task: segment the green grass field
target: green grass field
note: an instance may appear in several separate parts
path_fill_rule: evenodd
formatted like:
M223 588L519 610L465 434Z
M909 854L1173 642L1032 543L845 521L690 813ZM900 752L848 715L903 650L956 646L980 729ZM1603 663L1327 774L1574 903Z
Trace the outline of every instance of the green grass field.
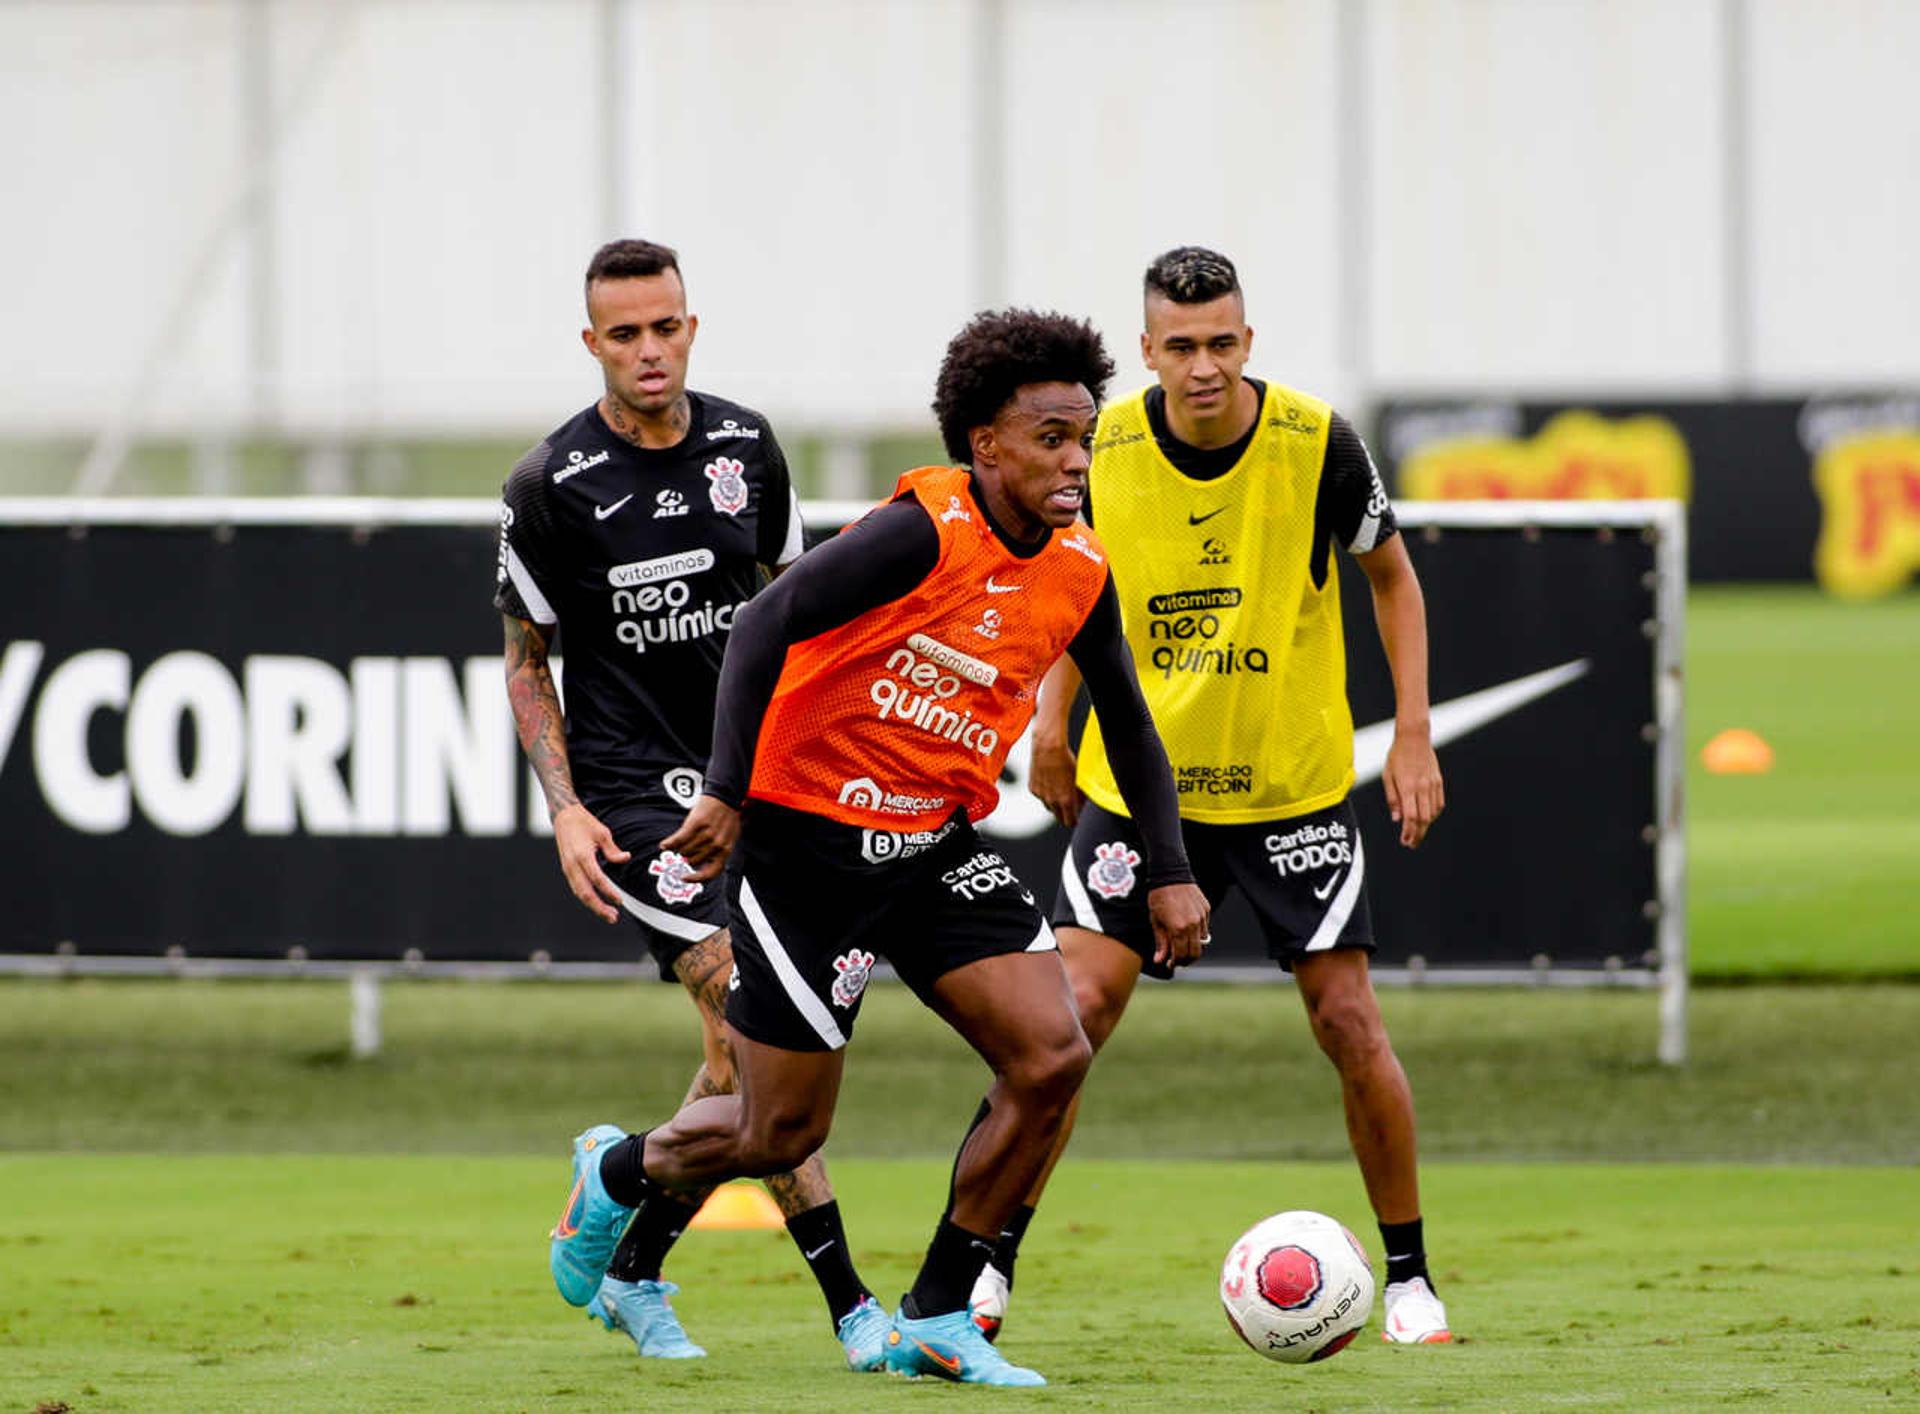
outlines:
M1462 1342L1443 1349L1387 1349L1371 1337L1322 1367L1272 1367L1238 1346L1213 1297L1217 1262L1251 1220L1287 1205L1334 1211L1377 1247L1325 1067L1285 986L1148 988L1093 1074L1077 1142L1026 1245L1008 1351L1053 1378L1040 1394L913 1386L840 1371L815 1294L784 1233L691 1233L670 1263L683 1315L712 1358L689 1366L646 1365L555 1298L544 1273L545 1233L565 1192L567 1135L597 1118L642 1124L672 1109L697 1058L691 1015L677 989L652 985L394 983L386 989L386 1051L372 1062L347 1057L345 988L308 982L0 981L0 1414L15 1410L868 1409L1024 1400L1102 1409L1844 1409L1920 1407L1920 1126L1910 1078L1920 1013L1920 980L1920 595L1840 606L1801 589L1696 592L1688 652L1692 958L1696 987L1687 1066L1655 1063L1655 1001L1648 993L1421 989L1382 996L1420 1105L1429 1247ZM863 1012L830 1154L862 1271L888 1300L910 1280L944 1192L947 1159L985 1080L976 1060L900 988L878 985ZM1779 752L1771 775L1713 778L1697 768L1699 745L1729 725L1758 729Z
M628 1345L562 1305L544 1278L544 1227L564 1195L563 1169L552 1158L121 1158L0 1160L0 1246L8 1276L0 1332L0 1409L62 1403L78 1410L952 1409L1017 1402L1090 1409L1640 1409L1909 1407L1920 1398L1920 1253L1913 1248L1911 1175L1898 1170L1437 1165L1429 1181L1431 1211L1445 1215L1446 1254L1437 1273L1465 1339L1452 1348L1392 1349L1369 1337L1321 1367L1275 1367L1246 1351L1228 1329L1213 1294L1218 1262L1242 1224L1283 1205L1363 1211L1352 1166L1081 1162L1063 1168L1054 1203L1030 1237L1006 1348L1053 1379L1045 1392L962 1390L846 1373L802 1264L784 1233L690 1233L674 1257L681 1314L711 1358L684 1366L634 1360ZM940 1161L847 1161L836 1167L857 1259L870 1282L891 1297L909 1281L946 1181Z
M1690 595L1688 639L1690 926L1693 973L1703 977L1877 975L1920 978L1920 649L1920 591L1860 604L1838 603L1805 587L1704 588ZM1774 771L1760 776L1712 776L1698 767L1699 748L1716 732L1735 725L1758 731L1778 752Z
M1653 998L1638 993L1389 992L1383 1001L1422 1104L1431 1249L1463 1343L1444 1350L1388 1350L1371 1339L1322 1368L1275 1368L1237 1346L1213 1299L1215 1267L1242 1226L1285 1205L1333 1210L1377 1244L1340 1128L1332 1082L1284 988L1185 985L1148 991L1094 1072L1078 1145L1028 1242L1011 1351L1054 1377L1044 1399L1092 1408L1526 1409L1895 1406L1920 1400L1919 1116L1904 1085L1920 989L1888 985L1713 988L1697 996L1693 1062L1677 1072L1653 1063ZM696 1368L640 1366L617 1341L559 1305L544 1277L544 1233L564 1195L566 1134L598 1117L640 1123L670 1109L695 1058L686 1002L662 986L408 984L387 989L388 1050L370 1063L343 1059L344 988L302 983L14 982L0 989L0 1133L17 1153L0 1163L0 1410L559 1409L627 1402L649 1409L832 1409L1018 1396L905 1386L840 1373L810 1285L784 1234L691 1234L668 1270L688 1288L678 1304L712 1357ZM944 1193L946 1159L984 1079L977 1063L900 987L876 986L861 1020L830 1153L862 1269L890 1300L909 1280Z

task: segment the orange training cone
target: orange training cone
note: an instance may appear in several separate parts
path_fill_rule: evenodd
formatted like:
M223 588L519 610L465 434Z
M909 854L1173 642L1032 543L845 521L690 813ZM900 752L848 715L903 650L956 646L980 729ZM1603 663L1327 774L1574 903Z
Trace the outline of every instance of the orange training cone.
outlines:
M714 1190L690 1223L690 1227L714 1230L757 1230L782 1228L786 1221L772 1199L759 1184L747 1182L726 1183Z
M1770 745L1755 732L1741 727L1719 732L1704 745L1701 758L1704 769L1715 774L1760 774L1770 771L1774 763L1774 752Z

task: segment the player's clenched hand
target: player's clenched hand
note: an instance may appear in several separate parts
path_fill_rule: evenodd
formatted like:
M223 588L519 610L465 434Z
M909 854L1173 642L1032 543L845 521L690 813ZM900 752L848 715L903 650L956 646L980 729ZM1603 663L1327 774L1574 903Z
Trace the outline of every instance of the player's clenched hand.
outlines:
M1444 786L1438 761L1430 739L1426 735L1406 736L1396 732L1383 773L1383 783L1391 815L1400 826L1400 843L1409 848L1416 848L1445 807Z
M691 867L686 877L699 880L711 879L720 872L738 835L740 827L739 813L715 797L703 795L697 799L679 828L661 843L662 850L679 853Z
M1029 790L1063 826L1071 829L1077 821L1083 797L1076 784L1076 761L1074 752L1065 742L1043 743L1037 736L1032 746L1029 779Z
M1210 938L1210 908L1198 886L1188 883L1158 886L1148 894L1148 904L1156 945L1153 961L1161 965L1183 966L1200 958Z
M613 862L626 862L630 854L619 847L607 827L582 805L575 803L563 808L553 820L556 846L568 885L582 904L606 922L613 923L619 920L620 891L601 869L600 857Z

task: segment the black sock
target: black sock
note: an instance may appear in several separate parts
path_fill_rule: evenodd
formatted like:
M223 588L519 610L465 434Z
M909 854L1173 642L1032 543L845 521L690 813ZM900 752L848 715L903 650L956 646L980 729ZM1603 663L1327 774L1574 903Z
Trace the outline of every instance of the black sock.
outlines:
M832 1200L786 1219L787 1229L810 1267L836 1324L870 1294L855 1272L847 1245L837 1201Z
M1396 1224L1380 1223L1379 1227L1386 1256L1386 1282L1390 1284L1408 1281L1418 1277L1427 1279L1430 1289L1433 1285L1428 1271L1423 1239L1423 1220L1417 1218L1409 1222Z
M903 1301L904 1314L916 1319L965 1309L974 1283L983 1265L995 1258L994 1244L986 1238L961 1228L944 1217L939 1224L916 1282Z
M607 1275L617 1280L631 1282L659 1280L665 1257L699 1209L699 1202L691 1203L649 1184L652 1189L641 1201L608 1266Z
M1010 1290L1014 1281L1015 1267L1018 1259L1019 1247L1035 1211L1031 1205L1022 1204L1004 1226L995 1245L994 1266L1006 1277Z
M648 1131L640 1131L614 1143L601 1157L599 1175L608 1196L615 1202L624 1206L637 1208L652 1194L659 1191L659 1187L646 1173L644 1167L644 1147Z

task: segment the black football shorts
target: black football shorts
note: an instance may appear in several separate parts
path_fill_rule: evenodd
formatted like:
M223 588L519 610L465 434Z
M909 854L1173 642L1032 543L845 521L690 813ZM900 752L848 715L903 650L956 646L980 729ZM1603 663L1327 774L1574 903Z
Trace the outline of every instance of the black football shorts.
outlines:
M749 803L727 875L735 964L727 1020L750 1039L791 1051L840 1049L851 1035L872 968L884 958L924 1002L941 975L972 962L1009 953L1056 951L1055 939L1030 890L959 813L936 829L916 832L865 829L756 800Z
M631 858L622 865L603 860L602 869L621 890L621 907L637 925L663 976L671 976L673 964L690 946L729 926L725 887L722 879L702 881L686 878L687 864L678 854L661 851L659 842L677 830L687 815L683 807L641 803L602 812L599 817Z
M1304 954L1335 948L1375 949L1364 883L1364 856L1356 816L1348 800L1319 811L1278 821L1237 824L1182 823L1183 837L1196 882L1216 912L1235 886L1247 896L1271 954L1287 971ZM1147 906L1141 838L1132 820L1086 801L1063 860L1052 920L1055 927L1075 926L1113 937L1141 955L1147 975L1170 978L1172 968L1151 963L1155 945Z

